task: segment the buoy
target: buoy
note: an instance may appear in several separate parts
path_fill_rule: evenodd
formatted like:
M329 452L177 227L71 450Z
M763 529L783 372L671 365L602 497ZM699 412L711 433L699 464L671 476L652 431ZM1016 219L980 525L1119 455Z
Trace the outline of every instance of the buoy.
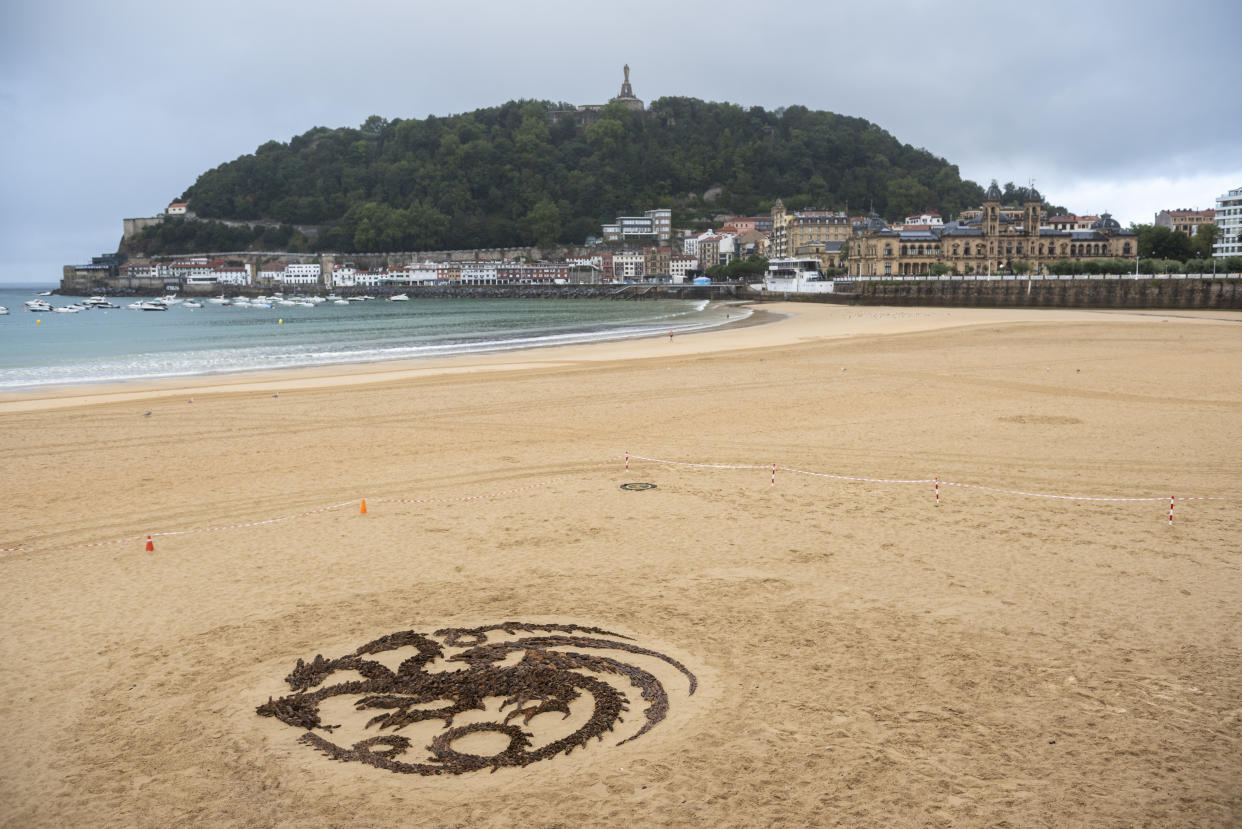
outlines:
M364 497L361 501L360 514L367 514L367 510L366 501Z
M151 535L148 535L147 537L145 549L148 552L154 552L154 547Z
M278 324L282 325L283 323L283 318L279 319L278 320Z
M36 326L41 325L41 319L36 319Z

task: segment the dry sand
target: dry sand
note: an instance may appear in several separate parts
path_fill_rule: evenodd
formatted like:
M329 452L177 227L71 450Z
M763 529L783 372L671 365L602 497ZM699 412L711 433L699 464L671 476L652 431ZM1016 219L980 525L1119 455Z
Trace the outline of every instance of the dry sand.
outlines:
M886 309L773 304L785 321L704 334L444 361L0 396L5 507L0 530L0 619L6 669L0 682L0 823L9 826L572 826L608 824L763 826L1225 826L1242 824L1242 626L1242 315ZM626 745L645 705L632 687L625 727L582 750L522 767L425 778L328 758L297 741L301 731L255 713L300 658L341 655L386 633L510 621L597 625L681 660L701 682L693 697L677 671L659 673L671 700L668 718ZM938 508L931 485L840 481L779 470L773 487L769 464L846 476L944 480ZM949 481L1052 494L1164 498L1156 501L1070 501L948 486ZM724 469L622 461L623 454L758 468ZM560 732L560 715L538 715L530 725L539 738ZM499 747L476 734L456 748L489 752ZM1168 526L1168 495L1224 497L1178 503ZM415 760L435 729L411 732ZM621 491L628 481L657 483L652 492ZM330 712L360 729L346 705Z

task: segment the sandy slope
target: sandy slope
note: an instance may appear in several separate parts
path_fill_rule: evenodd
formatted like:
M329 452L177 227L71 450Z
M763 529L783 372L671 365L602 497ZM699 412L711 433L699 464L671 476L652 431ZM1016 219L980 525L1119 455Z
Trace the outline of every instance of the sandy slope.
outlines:
M1242 661L1238 638L1242 592L1242 315L872 309L766 305L792 317L778 323L691 336L439 362L0 397L5 500L0 553L0 619L8 668L0 682L0 823L11 825L568 826L602 824L1057 826L1224 826L1242 823ZM677 673L660 673L671 698L669 718L632 743L610 739L527 768L423 778L328 759L296 741L300 731L254 713L299 659L341 654L386 633L509 620L572 623L611 629L684 662L701 680L693 697ZM1089 502L1026 497L947 485L955 482L1045 493L1124 497L1223 496L1223 501L1179 501L1169 528L1167 500ZM852 482L792 473L787 468L875 478L942 479L940 508L930 485ZM622 461L624 454L762 468L724 469ZM547 714L531 722L539 736L559 728ZM622 492L625 481L656 482L656 491ZM155 553L143 551L145 533L196 531L157 537Z

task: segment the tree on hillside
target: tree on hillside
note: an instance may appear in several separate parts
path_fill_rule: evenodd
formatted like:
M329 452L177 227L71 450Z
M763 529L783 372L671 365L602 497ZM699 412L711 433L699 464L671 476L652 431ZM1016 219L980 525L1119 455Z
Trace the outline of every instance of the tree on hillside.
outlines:
M569 119L548 123L548 101L516 101L451 117L390 120L371 115L357 128L314 128L285 142L269 141L255 151L206 172L183 195L200 218L258 220L317 225L321 231L310 242L321 249L372 250L490 247L580 242L614 217L666 206L709 222L714 212L755 213L780 195L787 206L862 211L872 205L890 221L927 208L948 216L979 204L984 190L943 159L900 141L868 120L794 106L775 111L674 97L657 99L644 114L609 103L586 128ZM721 193L709 206L703 199L708 191ZM1024 191L1011 185L1006 190L1016 198Z

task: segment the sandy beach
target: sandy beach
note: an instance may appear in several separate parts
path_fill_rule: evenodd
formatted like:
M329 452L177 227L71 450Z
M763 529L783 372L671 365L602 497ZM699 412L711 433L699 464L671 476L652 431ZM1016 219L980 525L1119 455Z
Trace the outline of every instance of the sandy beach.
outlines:
M449 359L0 395L5 510L0 518L0 617L7 671L0 681L0 824L7 826L952 826L1240 826L1242 818L1242 314L844 307L789 303L761 306L778 321L692 335ZM449 654L470 645L438 631L509 623L533 627L487 633L487 643L519 642L502 667L539 659L557 635L578 643L556 651L595 655L596 679L626 694L625 721L573 751L522 765L423 776L331 757L299 738L307 731L255 709L289 694L297 660L342 657L388 634L414 630ZM325 702L320 737L346 748L384 732L342 696ZM540 745L588 725L593 696L583 692L568 708L510 720ZM668 712L651 703L608 659L634 664L660 681ZM413 723L403 761L425 762L442 720ZM453 742L459 754L497 754L509 743L495 727ZM452 725L506 721L501 698L488 693L485 710L460 714ZM395 673L412 649L374 656ZM646 651L607 650L601 638Z

